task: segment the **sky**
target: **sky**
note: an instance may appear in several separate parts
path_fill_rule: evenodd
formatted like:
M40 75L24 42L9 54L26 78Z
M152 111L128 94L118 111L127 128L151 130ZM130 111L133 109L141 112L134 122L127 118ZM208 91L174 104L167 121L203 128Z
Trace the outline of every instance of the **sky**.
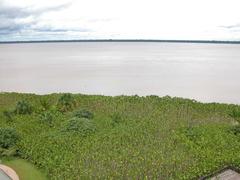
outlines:
M40 40L60 40L83 39L152 39L175 40L223 40L240 41L240 0L40 0L0 0L0 41L17 41Z

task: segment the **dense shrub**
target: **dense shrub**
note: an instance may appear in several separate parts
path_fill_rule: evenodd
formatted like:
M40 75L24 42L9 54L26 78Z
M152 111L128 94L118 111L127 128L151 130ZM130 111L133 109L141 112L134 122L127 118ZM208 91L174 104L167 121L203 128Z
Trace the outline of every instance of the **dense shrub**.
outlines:
M81 99L81 107L87 107L91 110L97 109L97 116L94 120L86 119L82 122L78 122L80 118L74 117L75 120L67 120L73 114L69 113L61 113L56 105L43 112L51 112L53 118L54 128L49 128L39 123L39 116L36 116L36 109L33 109L35 113L30 116L15 116L12 124L21 134L21 140L14 146L7 149L3 154L8 155L12 154L12 148L18 147L21 157L30 161L38 167L43 169L50 179L66 179L71 180L88 178L92 179L192 179L196 179L210 173L229 165L240 167L240 158L239 154L240 144L240 136L233 135L233 131L229 132L231 125L230 116L226 116L233 108L240 109L240 106L211 103L206 104L178 98L156 97L147 98L143 97L136 98L126 97L114 97L100 96L76 95L76 99ZM29 94L0 93L0 110L3 111L7 107L11 107L16 99L30 99L34 105L39 105L39 99L45 97L53 104L60 95L56 94L41 96ZM93 133L86 137L81 135L82 124L87 125L87 134ZM0 117L0 125L5 127L10 125L5 121L1 121L1 114ZM111 121L116 125L113 129L110 123ZM28 119L28 121L23 121L23 119Z
M0 147L3 148L9 148L15 145L19 139L19 136L15 129L7 128L0 128Z
M4 113L3 114L6 119L10 121L13 119L13 114L15 114L11 111L6 110L2 112Z
M240 135L240 125L236 125L238 126L235 126L230 129L232 133L236 135Z
M80 134L84 136L85 136L95 131L96 129L94 123L90 120L86 118L79 118L75 117L71 119L66 122L63 128L63 131L66 132L75 132Z
M240 110L234 109L235 110L231 110L233 111L229 113L230 116L239 122L240 122Z
M185 129L184 132L184 133L188 139L195 142L195 141L199 139L202 133L201 131L202 129L201 128L193 127L189 127Z
M39 116L41 122L46 123L51 126L53 125L53 117L52 113L47 111L48 112L42 112Z
M122 120L122 116L118 113L113 113L111 116L112 121L112 125L115 126L115 125L120 123Z
M50 109L51 105L50 99L49 101L47 98L42 97L39 102L40 102L41 108L41 109L45 111Z
M67 93L65 94L64 94L61 96L60 97L58 100L57 106L58 108L61 112L65 112L71 110L72 110L75 105L75 102L74 98L71 94Z
M83 118L92 119L94 117L93 113L89 111L84 109L80 109L80 110L75 111L73 114L74 117Z
M7 156L8 157L17 155L18 151L16 147L12 147L8 149L2 148L0 148L0 156Z
M26 114L31 114L33 110L32 106L26 101L24 100L17 102L15 109L14 113L15 112L17 114L23 114L21 115Z

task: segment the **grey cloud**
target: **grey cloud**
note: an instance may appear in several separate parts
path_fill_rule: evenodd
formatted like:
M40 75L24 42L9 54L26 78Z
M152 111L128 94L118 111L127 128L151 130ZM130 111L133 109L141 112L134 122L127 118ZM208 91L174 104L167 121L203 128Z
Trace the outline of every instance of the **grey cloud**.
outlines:
M29 13L25 10L22 8L12 7L8 6L0 5L0 17L2 17L10 19L15 18L19 18L29 16Z
M224 26L220 26L221 28L230 29L236 29L240 28L240 23L238 23L236 24Z
M62 28L46 27L36 27L38 28L33 28L33 30L40 32L70 32L68 31L75 32L88 32L92 31L90 29L80 28Z
M19 7L6 5L2 3L0 5L0 17L3 17L11 19L14 18L22 18L30 16L38 16L44 13L52 11L58 11L63 9L66 8L71 5L71 3L67 3L56 6L41 8L35 8L30 6L26 7Z
M97 18L93 18L95 19L90 19L87 21L92 22L110 22L116 19L108 18L101 19Z
M0 35L11 34L15 33L20 32L24 29L26 29L30 27L32 23L20 23L16 22L16 20L15 19L7 18L0 17Z
M20 25L15 24L17 25L2 26L2 28L0 25L0 33L3 32L7 33L8 32L16 32L18 31L23 27Z
M71 5L71 3L67 3L55 6L48 7L42 8L26 7L22 7L10 6L3 3L5 1L1 1L3 2L0 2L0 35L9 35L17 33L21 33L25 31L47 32L65 32L69 31L68 29L60 28L44 27L40 27L36 28L37 21L39 16L47 12L58 11L66 8ZM33 21L27 22L21 21L22 19L30 17L31 17ZM86 31L88 30L82 29L74 29L71 31Z
M64 9L68 7L73 3L70 2L68 3L67 3L56 6L49 7L36 9L34 10L28 10L31 12L32 11L36 13L37 14L41 14L46 12L57 11Z

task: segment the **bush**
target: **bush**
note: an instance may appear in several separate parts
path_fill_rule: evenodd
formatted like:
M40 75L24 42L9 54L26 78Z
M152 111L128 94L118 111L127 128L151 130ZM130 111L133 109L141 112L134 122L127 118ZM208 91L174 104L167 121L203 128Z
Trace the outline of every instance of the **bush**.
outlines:
M32 107L27 101L23 100L18 102L17 103L15 109L14 113L15 112L17 114L23 114L21 115L26 114L31 114L33 110Z
M9 128L0 128L0 147L3 148L8 148L12 147L16 144L19 139L19 136L15 129Z
M75 117L82 118L93 119L94 116L93 113L87 110L83 109L79 110L78 110L73 113L74 118Z
M40 117L40 121L48 124L51 126L52 126L53 122L53 116L51 112L44 112L42 113L41 113L39 117Z
M69 120L68 120L63 129L64 132L73 132L78 133L84 136L85 136L95 131L96 129L94 123L90 120L86 118L79 118L75 117L73 118Z
M184 133L188 139L194 142L198 140L200 138L202 134L202 130L201 128L193 127L189 127L185 129L184 132Z
M43 96L40 100L41 109L45 111L50 109L51 105L50 101L46 98L44 97Z
M235 126L230 129L232 133L236 135L240 135L240 125L236 125L238 126Z
M229 116L233 118L239 122L240 122L240 110L234 109L235 110L231 110L233 111L229 113Z
M58 100L57 106L58 108L61 112L65 112L70 110L75 106L75 102L73 96L71 94L67 93L65 94L63 94Z
M0 156L4 156L8 157L17 155L18 154L18 150L14 147L12 147L8 149L0 148Z
M122 117L119 113L115 113L111 115L112 123L113 126L115 126L115 125L120 123L122 121Z
M5 110L4 112L3 110L3 114L6 119L10 121L13 119L13 114L15 114L11 111L9 111Z

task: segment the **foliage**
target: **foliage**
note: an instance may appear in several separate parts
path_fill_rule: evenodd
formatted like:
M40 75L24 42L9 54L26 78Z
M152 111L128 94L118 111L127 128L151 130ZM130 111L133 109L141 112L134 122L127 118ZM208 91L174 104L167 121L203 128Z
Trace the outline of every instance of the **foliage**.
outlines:
M189 128L183 131L185 136L181 136L185 146L194 154L194 161L199 164L195 164L189 169L193 169L198 172L199 175L197 177L203 176L211 173L222 168L229 165L238 167L239 159L236 157L238 156L237 149L240 148L240 144L239 140L228 131L228 126L224 125L216 125L210 124L212 125L206 125L196 126L189 129Z
M115 126L115 125L120 123L122 120L122 118L120 114L115 112L116 113L114 113L110 116L112 120L112 125Z
M0 156L9 157L16 156L18 152L17 148L16 147L12 147L8 149L4 148L1 148L0 146Z
M73 113L74 118L75 117L82 118L93 119L94 116L93 113L85 109L81 109L76 111Z
M237 125L230 128L230 129L233 134L238 135L240 136L240 125Z
M94 123L90 120L86 118L79 118L76 117L72 118L66 122L63 128L63 131L68 132L75 132L80 134L84 136L85 136L95 131L95 127Z
M39 115L40 119L41 122L46 123L50 126L52 126L53 120L53 116L51 112L47 111L45 112L43 112Z
M12 111L4 110L3 113L4 117L9 121L12 121L13 119L14 112Z
M229 113L229 115L240 123L240 110L234 109Z
M43 111L50 110L51 106L51 104L50 100L44 97L42 97L39 102L40 102L41 107Z
M14 113L15 112L17 114L23 114L21 115L27 114L31 114L33 110L32 106L26 101L24 100L20 100L22 101L18 101L16 105Z
M9 128L0 128L0 147L3 148L7 148L11 147L15 145L19 139L19 136L15 129Z
M201 129L199 129L195 127L193 128L194 127L189 127L185 129L184 128L184 132L187 138L192 141L196 142L196 140L198 140L202 134Z
M62 95L61 95L58 100L57 106L61 112L66 112L70 110L72 110L75 105L75 101L73 96L71 94L67 93L66 93Z
M240 145L239 135L235 135L238 130L231 131L238 127L232 123L233 117L228 114L240 109L238 105L211 103L202 103L192 100L179 98L150 96L145 97L133 96L118 96L114 97L89 95L70 95L72 100L63 100L70 103L61 103L63 94L54 94L41 96L30 94L6 93L0 93L0 111L10 109L14 104L22 99L27 99L36 110L42 107L39 99L44 99L51 104L51 107L27 116L14 116L14 120L11 124L1 120L4 115L0 113L0 127L5 128L10 126L21 134L21 138L13 148L18 148L17 153L23 158L34 164L45 172L51 180L64 179L72 180L79 179L196 179L228 165L240 167L240 157L239 153ZM83 108L94 112L94 119L90 119L74 117L72 111ZM48 122L48 116L53 118L51 127L46 126ZM65 110L61 113L53 108L61 109L62 105ZM40 120L47 123L39 123Z

